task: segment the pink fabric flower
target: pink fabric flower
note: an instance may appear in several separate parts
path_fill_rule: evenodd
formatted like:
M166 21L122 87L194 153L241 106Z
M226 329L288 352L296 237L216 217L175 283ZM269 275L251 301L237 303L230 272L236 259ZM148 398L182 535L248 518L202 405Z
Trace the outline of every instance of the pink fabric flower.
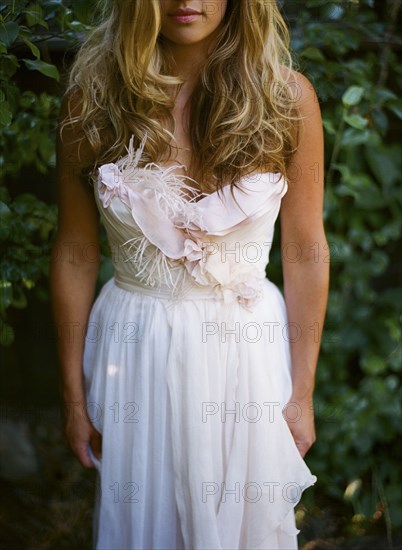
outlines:
M184 257L190 262L202 260L201 259L203 255L202 246L202 240L195 238L196 239L187 238L184 242Z
M263 298L262 280L258 279L254 277L249 277L247 281L237 284L234 288L237 295L237 299L240 304L251 311L254 306Z
M98 171L99 185L98 184L100 198L104 207L107 208L110 204L114 197L121 196L121 174L118 167L114 163L110 163L100 167Z

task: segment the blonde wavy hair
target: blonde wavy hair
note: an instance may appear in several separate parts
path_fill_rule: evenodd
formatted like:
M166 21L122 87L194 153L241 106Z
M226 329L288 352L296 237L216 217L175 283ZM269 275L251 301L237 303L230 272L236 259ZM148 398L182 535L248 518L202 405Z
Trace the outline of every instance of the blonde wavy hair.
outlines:
M298 146L298 115L290 78L293 62L289 47L289 32L274 0L228 0L226 12L219 29L213 52L202 65L197 83L189 103L189 136L192 150L198 153L189 168L188 176L196 166L197 180L218 191L225 185L235 186L246 174L262 169L286 175L289 159ZM100 164L115 161L126 154L130 136L135 135L134 143L137 148L147 133L142 161L160 163L170 159L175 146L172 110L175 96L184 80L171 74L173 59L169 57L164 38L160 33L161 17L159 0L100 0L97 23L77 52L69 73L65 95L76 94L79 106L78 114L65 119L61 124L79 124L94 153L97 162L87 170L92 177Z

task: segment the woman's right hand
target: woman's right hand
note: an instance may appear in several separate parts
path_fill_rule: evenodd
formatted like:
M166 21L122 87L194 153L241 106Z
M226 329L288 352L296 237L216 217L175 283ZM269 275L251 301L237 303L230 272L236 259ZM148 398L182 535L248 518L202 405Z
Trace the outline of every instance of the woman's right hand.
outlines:
M87 415L86 410L86 406L75 402L65 403L64 412L64 423L63 430L64 436L69 446L82 465L86 468L95 468L94 462L92 461L88 452L88 445L90 445L95 457L101 459L102 440L102 436L94 427Z

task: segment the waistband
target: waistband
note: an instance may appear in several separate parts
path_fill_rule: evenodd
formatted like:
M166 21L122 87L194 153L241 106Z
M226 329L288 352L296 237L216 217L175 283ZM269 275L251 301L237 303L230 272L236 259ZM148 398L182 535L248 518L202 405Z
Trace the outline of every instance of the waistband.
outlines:
M205 299L223 299L222 295L219 291L217 287L201 286L202 285L196 286L189 284L184 284L178 289L173 289L166 286L158 286L152 287L143 284L138 280L124 274L116 272L113 277L115 285L125 290L135 293L142 294L169 300L182 300Z

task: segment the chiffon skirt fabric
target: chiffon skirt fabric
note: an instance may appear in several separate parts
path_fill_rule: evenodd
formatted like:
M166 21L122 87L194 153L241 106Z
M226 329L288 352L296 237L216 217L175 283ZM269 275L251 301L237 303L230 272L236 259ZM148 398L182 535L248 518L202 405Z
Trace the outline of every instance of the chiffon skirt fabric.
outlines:
M185 300L172 301L135 286L123 288L113 278L105 284L92 309L86 340L84 366L89 415L95 427L103 436L101 461L95 460L99 473L99 487L94 515L94 548L101 549L280 549L297 549L294 508L304 489L316 480L301 457L281 412L291 393L289 348L285 344L286 311L282 296L276 286L267 279L264 285L264 298L258 309L251 314L237 304L227 306L211 297L188 293Z

